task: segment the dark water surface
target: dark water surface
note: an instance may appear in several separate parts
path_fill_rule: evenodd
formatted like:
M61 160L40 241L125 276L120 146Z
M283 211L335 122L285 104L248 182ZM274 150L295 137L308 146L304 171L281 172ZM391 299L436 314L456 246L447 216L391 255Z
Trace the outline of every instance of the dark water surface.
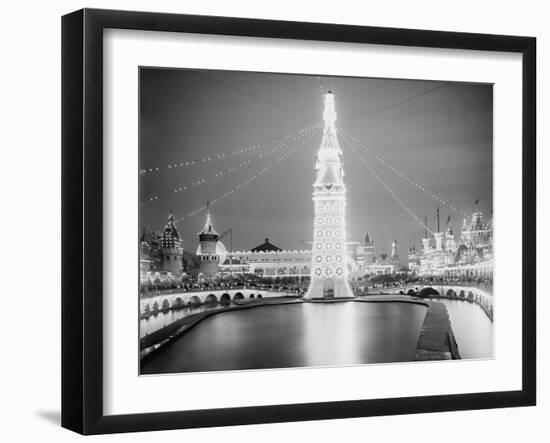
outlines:
M351 302L334 303L311 303L255 307L250 309L221 313L207 318L169 345L155 354L141 366L141 373L146 374L297 367L316 366L327 366L410 361L414 360L417 341L427 308L420 304L392 302L377 303Z

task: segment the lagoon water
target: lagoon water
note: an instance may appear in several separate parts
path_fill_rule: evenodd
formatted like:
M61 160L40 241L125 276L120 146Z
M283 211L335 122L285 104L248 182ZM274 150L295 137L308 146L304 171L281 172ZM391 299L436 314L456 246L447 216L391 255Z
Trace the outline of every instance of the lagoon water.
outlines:
M312 303L265 306L222 313L206 318L171 344L160 350L141 365L141 374L148 374L275 368L351 365L370 363L401 362L414 360L417 341L427 308L419 304L394 302L374 303L352 302Z

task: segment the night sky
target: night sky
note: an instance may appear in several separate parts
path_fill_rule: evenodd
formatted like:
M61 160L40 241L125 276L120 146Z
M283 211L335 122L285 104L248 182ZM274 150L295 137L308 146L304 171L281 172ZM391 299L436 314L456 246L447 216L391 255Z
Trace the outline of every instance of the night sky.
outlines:
M180 222L176 225L183 237L184 249L194 251L197 245L197 235L204 222L205 212L189 217L189 213L226 193L290 150L294 145L283 146L278 151L259 159L259 154L267 152L279 143L273 143L241 155L232 155L191 166L167 169L167 165L230 152L240 148L261 144L322 121L323 101L322 91L334 91L347 191L346 220L349 240L361 241L368 231L379 253L391 251L391 240L397 239L401 255L406 256L409 245L423 237L423 227L396 202L358 159L343 138L344 130L358 138L382 159L422 186L465 213L470 215L478 198L478 206L488 218L492 209L492 168L493 108L492 85L422 81L292 75L218 71L198 71L140 68L140 170L159 167L161 172L140 174L140 231L147 226L159 231L165 224L171 208ZM319 132L266 172L210 207L216 229L220 232L233 228L233 250L247 250L263 242L264 238L285 249L302 249L312 240L313 218L312 198L315 157L323 135ZM359 150L361 155L410 210L423 220L426 213L429 227L435 231L436 201L388 169L367 152ZM449 213L454 231L460 231L462 215L441 204L441 230L445 230ZM182 192L174 192L175 188L186 186L247 160L251 163ZM229 249L229 237L224 242Z

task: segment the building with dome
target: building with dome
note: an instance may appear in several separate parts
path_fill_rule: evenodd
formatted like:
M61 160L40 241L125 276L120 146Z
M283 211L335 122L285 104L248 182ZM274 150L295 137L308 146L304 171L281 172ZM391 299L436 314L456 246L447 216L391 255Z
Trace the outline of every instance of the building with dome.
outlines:
M230 275L252 274L261 278L292 277L297 277L299 280L310 275L311 251L307 249L295 250L285 250L272 243L267 237L263 243L246 251L232 251L227 253L227 257L220 267L220 273L225 276Z
M254 275L261 278L274 278L291 277L300 280L311 277L312 249L283 249L266 238L264 242L248 250L227 252L226 259L220 262L219 271L221 276L236 275ZM372 276L397 272L401 269L388 257L384 259L375 255L374 244L367 233L365 242L347 241L346 246L347 256L345 262L349 281L358 281Z

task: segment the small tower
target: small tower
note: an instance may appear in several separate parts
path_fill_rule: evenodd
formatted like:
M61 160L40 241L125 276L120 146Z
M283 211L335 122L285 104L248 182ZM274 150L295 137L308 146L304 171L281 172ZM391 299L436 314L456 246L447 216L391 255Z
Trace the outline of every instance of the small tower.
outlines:
M449 214L447 221L447 230L445 234L445 248L447 251L454 252L456 251L456 244L451 223L451 215Z
M161 244L161 267L162 271L168 272L175 276L181 275L183 271L183 254L182 241L179 233L175 226L175 221L172 212L170 212L167 223L162 233Z
M370 264L374 263L374 241L370 239L369 233L367 232L365 239L364 247L363 247L365 254L365 261L367 265Z
M391 259L391 263L394 267L394 272L399 270L401 267L401 261L398 253L397 246L397 240L394 240L392 243Z
M394 240L392 243L392 249L391 256L392 260L398 260L399 258L397 250L397 240Z
M436 232L432 235L434 235L435 243L435 249L438 251L442 251L443 249L443 233L441 232Z
M430 251L431 247L431 239L427 237L423 238L422 239L422 245L423 251L424 253L428 253Z
M428 235L428 223L427 216L425 213L424 218L424 224L423 222L424 230L424 234L422 240L422 245L424 253L426 253L430 250L431 246L431 239Z
M212 223L211 215L209 209L209 205L207 202L207 211L205 223L203 228L199 233L200 251L198 255L200 264L199 269L199 276L205 279L214 279L218 273L219 262L220 258L217 252L217 246L219 235L215 230Z

